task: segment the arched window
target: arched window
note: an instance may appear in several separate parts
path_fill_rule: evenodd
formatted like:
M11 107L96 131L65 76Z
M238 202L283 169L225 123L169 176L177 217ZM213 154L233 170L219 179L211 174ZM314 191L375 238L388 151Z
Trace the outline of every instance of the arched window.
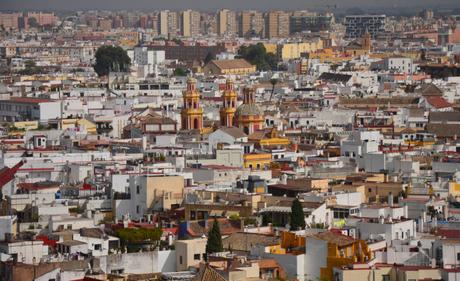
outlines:
M195 118L194 121L194 129L198 129L199 127L199 123L198 118Z

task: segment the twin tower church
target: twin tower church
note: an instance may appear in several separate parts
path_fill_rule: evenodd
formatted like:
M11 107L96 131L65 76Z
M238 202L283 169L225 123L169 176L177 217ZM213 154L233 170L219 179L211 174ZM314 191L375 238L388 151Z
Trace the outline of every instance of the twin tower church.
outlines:
M253 87L245 87L243 90L243 104L237 107L237 93L234 88L233 80L227 79L224 92L222 96L222 106L220 110L220 121L222 126L232 127L233 126L238 127L244 131L248 135L263 128L264 118L261 109L255 104L255 92ZM196 80L190 77L187 82L187 89L183 94L183 99L184 105L181 113L182 123L182 129L186 130L201 129L203 128L203 109L200 103L200 93L196 87Z

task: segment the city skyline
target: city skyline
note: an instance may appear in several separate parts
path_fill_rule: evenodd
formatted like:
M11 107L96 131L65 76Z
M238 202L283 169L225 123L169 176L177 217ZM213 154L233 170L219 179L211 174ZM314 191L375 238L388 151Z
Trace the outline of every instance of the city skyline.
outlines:
M153 10L170 9L175 10L192 9L206 11L225 9L239 10L252 9L264 11L278 9L288 10L307 9L339 9L343 8L348 9L352 8L369 9L387 9L411 7L416 8L459 9L460 9L460 2L455 0L443 0L437 1L431 0L409 1L402 2L395 0L390 0L383 3L379 1L344 0L345 1L325 0L327 1L315 0L306 2L302 0L289 0L288 2L277 0L267 0L263 1L255 0L238 0L226 2L222 1L198 0L192 0L185 3L181 0L165 1L167 0L135 0L131 1L113 0L106 1L100 0L83 0L79 1L59 0L42 0L38 1L28 0L4 0L0 7L1 11L40 10L67 11L70 10L89 10L93 9L100 10Z

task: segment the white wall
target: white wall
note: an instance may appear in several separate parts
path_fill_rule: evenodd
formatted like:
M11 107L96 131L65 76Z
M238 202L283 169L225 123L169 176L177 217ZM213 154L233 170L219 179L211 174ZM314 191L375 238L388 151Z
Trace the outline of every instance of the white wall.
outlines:
M16 216L1 216L0 219L0 241L4 241L5 239L5 234L9 233L13 233L13 224L16 220L17 219Z
M457 256L459 255L460 251L460 243L458 243L454 242L450 243L446 241L443 241L442 248L442 252L443 264L444 268L447 268L456 267L460 265L460 261L457 260Z
M39 120L42 121L46 121L50 119L56 119L61 117L61 101L56 101L58 102L49 102L41 103L39 104L40 110L40 115Z
M153 252L127 253L100 257L100 267L105 273L110 273L114 270L124 269L124 273L133 274L142 274L162 272L176 272L176 251L151 251Z
M305 273L308 280L315 280L319 279L320 275L320 268L327 266L327 242L323 240L312 237L307 237L306 242L305 267Z

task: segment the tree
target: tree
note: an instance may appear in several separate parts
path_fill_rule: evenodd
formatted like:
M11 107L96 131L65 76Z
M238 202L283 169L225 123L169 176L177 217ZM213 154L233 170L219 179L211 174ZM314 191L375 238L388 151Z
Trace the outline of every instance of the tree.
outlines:
M114 71L118 71L125 72L129 71L130 63L131 65L131 60L127 54L125 50L118 46L112 46L106 45L98 48L95 55L96 59L96 63L94 67L95 72L100 76L104 76L109 74L109 72Z
M270 79L270 82L272 86L272 88L269 100L271 102L274 92L276 84L278 83L278 79L274 78Z
M223 246L222 239L219 226L219 222L218 222L217 218L215 218L212 226L208 233L208 238L206 246L206 254L214 253L223 251Z
M278 62L278 60L275 54L267 52L265 47L262 43L258 43L258 44L246 46L241 46L238 52L239 57L243 58L252 64L256 65L257 69L261 71L276 70Z
M182 68L179 67L175 69L174 72L174 76L187 76L187 75L186 71Z
M208 52L204 60L204 64L206 64L215 59L215 56L210 52Z
M299 200L297 198L292 202L291 211L290 226L292 231L293 230L304 229L305 227L305 222L303 208Z
M30 17L32 18L28 18L27 25L28 23L29 27L33 28L37 28L40 27L40 26L36 18L34 17Z
M31 60L28 60L24 62L24 69L18 71L18 74L23 75L30 75L39 74L45 72L44 68L36 65L35 61Z

